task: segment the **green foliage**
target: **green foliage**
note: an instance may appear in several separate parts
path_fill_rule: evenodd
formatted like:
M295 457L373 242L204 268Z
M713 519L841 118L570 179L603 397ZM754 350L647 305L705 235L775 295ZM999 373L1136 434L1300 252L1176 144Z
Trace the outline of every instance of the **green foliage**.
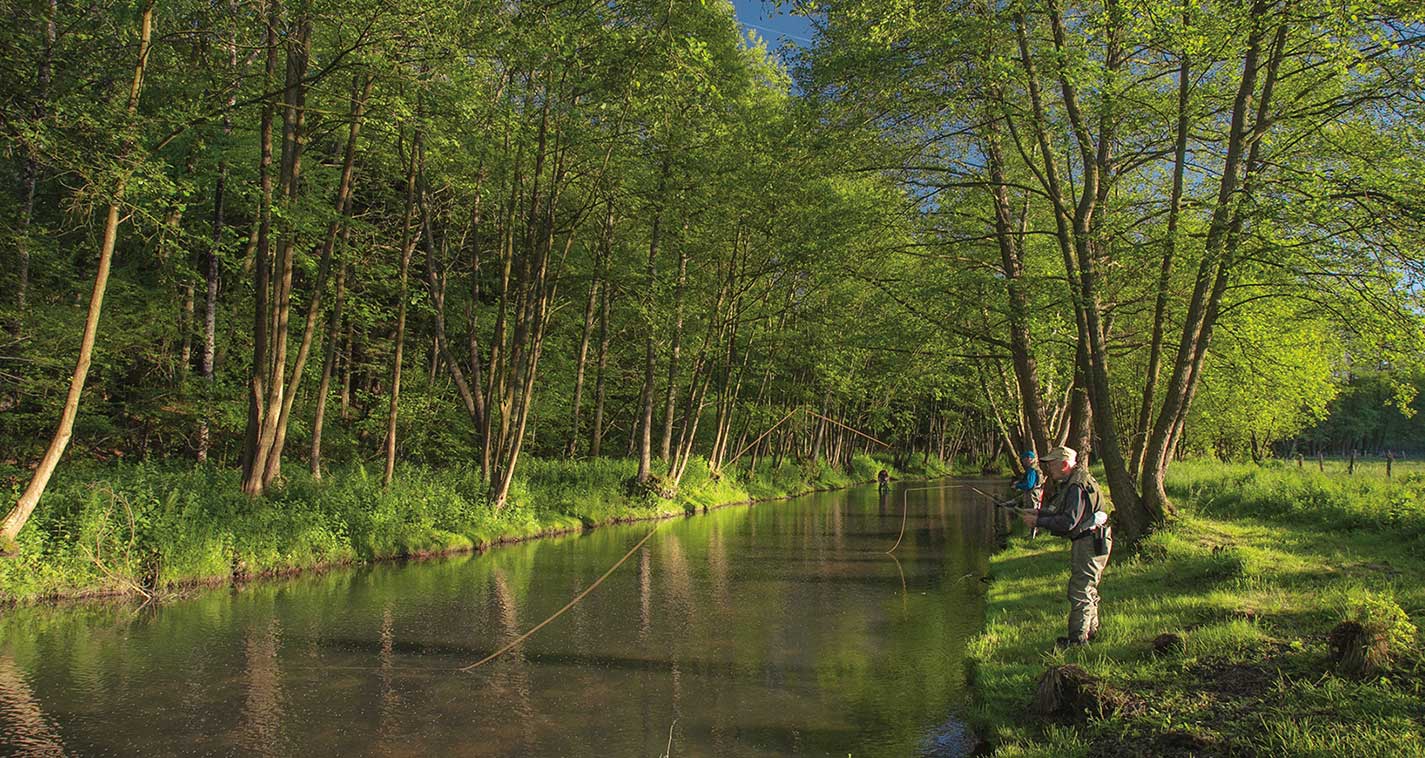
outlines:
M1260 458L1268 454L1274 442L1292 438L1327 416L1328 405L1339 389L1332 372L1346 360L1344 348L1328 323L1314 317L1308 308L1268 300L1251 303L1234 311L1224 325L1205 369L1208 379L1193 405L1186 448L1197 454L1214 454L1223 459Z
M1313 448L1346 455L1352 450L1386 450L1419 452L1425 438L1425 384L1425 371L1376 371L1354 368L1332 403L1327 417L1301 435L1302 442Z

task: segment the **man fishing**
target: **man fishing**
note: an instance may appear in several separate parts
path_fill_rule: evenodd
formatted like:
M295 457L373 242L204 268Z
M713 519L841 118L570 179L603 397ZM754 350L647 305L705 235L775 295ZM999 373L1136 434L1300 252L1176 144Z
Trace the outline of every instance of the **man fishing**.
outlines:
M1112 545L1111 527L1107 526L1102 489L1085 466L1077 466L1078 453L1072 448L1059 446L1046 453L1041 460L1047 473L1058 485L1052 498L1040 512L1020 511L1021 519L1030 527L1048 529L1052 534L1071 540L1071 573L1068 584L1069 613L1068 620L1068 636L1056 639L1056 646L1066 647L1085 644L1093 639L1099 628L1099 600L1098 585L1109 559Z
M1024 507L1034 509L1041 508L1044 486L1044 477L1038 465L1036 453L1032 450L1025 450L1020 457L1024 470L1023 476L1011 485L1016 490L1022 493Z

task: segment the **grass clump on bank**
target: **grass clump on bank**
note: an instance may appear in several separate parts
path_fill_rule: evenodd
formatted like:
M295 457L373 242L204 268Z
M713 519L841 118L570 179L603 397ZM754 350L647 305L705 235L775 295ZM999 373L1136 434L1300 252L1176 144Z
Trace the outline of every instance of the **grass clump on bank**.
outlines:
M577 461L522 460L507 506L498 512L489 505L478 469L401 466L390 488L381 486L379 473L357 465L328 471L324 480L313 480L303 467L289 467L285 481L258 500L241 495L237 470L166 463L72 464L62 469L17 543L18 555L0 562L0 603L79 595L148 594L196 583L214 584L356 562L436 554L479 548L495 543L631 520L673 516L733 503L787 496L874 480L883 463L859 456L848 473L820 461L714 474L703 459L691 460L675 498L631 494L625 485L637 472L637 461L613 459ZM0 471L0 479L18 491L23 475Z
M986 629L973 643L978 701L972 717L997 756L1147 755L1425 755L1425 672L1417 629L1425 615L1425 568L1418 556L1419 536L1425 533L1425 477L1341 479L1289 466L1236 466L1194 462L1175 467L1169 485L1182 513L1169 527L1147 538L1135 556L1114 555L1103 581L1102 629L1091 646L1053 652L1054 637L1064 634L1068 556L1063 540L1017 538L993 559ZM1042 718L1030 710L1036 680L1051 666L1076 664L1127 699L1102 716L1066 721ZM1337 644L1359 628L1357 655L1372 665L1354 665Z

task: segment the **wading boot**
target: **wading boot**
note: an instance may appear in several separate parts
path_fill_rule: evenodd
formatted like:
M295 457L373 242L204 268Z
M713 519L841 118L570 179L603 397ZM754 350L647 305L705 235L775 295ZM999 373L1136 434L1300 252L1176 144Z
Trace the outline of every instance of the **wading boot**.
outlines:
M1091 634L1089 639L1081 640L1065 637L1057 637L1054 645L1055 649L1063 649L1086 645L1092 638Z

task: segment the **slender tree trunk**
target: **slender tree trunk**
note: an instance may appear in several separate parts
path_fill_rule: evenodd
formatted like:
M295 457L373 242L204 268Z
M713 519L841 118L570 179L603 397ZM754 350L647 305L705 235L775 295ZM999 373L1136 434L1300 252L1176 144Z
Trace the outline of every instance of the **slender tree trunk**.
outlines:
M190 281L184 284L182 291L180 322L180 329L181 337L178 368L180 376L185 376L191 374L192 358L192 349L195 314L195 284Z
M23 169L20 211L16 226L16 241L17 263L15 301L16 309L15 319L11 327L12 335L17 343L23 339L30 275L29 232L32 221L38 182L39 167L34 150L27 149ZM48 0L47 13L43 23L45 42L45 48L40 57L37 73L33 109L31 115L34 122L38 124L46 117L52 68L53 52L56 40L57 0Z
M1178 244L1178 226L1182 200L1189 126L1190 62L1185 53L1180 60L1177 108L1178 112L1172 189L1170 194L1166 246L1160 266L1149 355L1142 400L1137 425L1131 462L1134 475L1140 473L1144 455L1148 442L1149 425L1155 404L1155 394L1160 372L1161 357L1172 268Z
M647 482L651 476L652 448L653 401L656 378L655 316L650 312L646 314L646 326L643 386L640 397L639 465L637 475L638 482ZM656 197L657 205L652 222L648 257L644 285L646 289L645 296L650 311L654 302L653 292L656 282L656 262L660 241L662 218L666 202L665 194L671 166L671 155L664 156Z
M588 351L594 329L599 285L597 274L590 282L579 344L576 354L575 379L570 418L570 434L565 450L565 458L575 458L580 435L580 417Z
M1281 22L1269 53L1266 67L1258 64L1265 35L1263 27L1267 9L1265 0L1254 1L1253 24L1243 62L1242 73L1233 108L1223 172L1220 181L1218 195L1204 245L1204 254L1184 323L1178 354L1162 405L1147 444L1141 472L1141 487L1150 507L1164 511L1172 507L1164 489L1168 457L1182 434L1177 430L1187 416L1206 354L1221 297L1226 289L1235 246L1235 230L1240 227L1239 201L1249 184L1262 136L1268 125L1271 95L1286 40L1286 21ZM1259 69L1264 79L1253 126L1248 128Z
M576 357L575 383L571 408L571 422L570 435L565 451L566 458L575 458L580 435L580 422L583 391L585 380L587 355L594 327L597 303L599 292L602 263L611 253L610 249L613 223L613 204L609 201L598 256L590 282L584 315L583 326Z
M491 341L486 395L488 403L482 437L481 469L484 480L490 484L493 480L493 466L497 445L494 422L497 415L502 425L510 413L505 404L503 388L506 369L506 325L509 314L515 243L515 223L522 195L520 191L523 181L523 144L515 149L514 170L510 180L510 190L505 202L500 229L499 258L500 273L495 322ZM542 121L541 139L547 122ZM527 96L525 106L530 104Z
M271 357L266 373L267 390L261 428L258 434L251 475L244 485L249 494L262 494L280 474L279 438L284 436L283 411L288 393L286 367L294 267L296 226L293 220L286 220L284 232L278 241L270 298ZM306 74L311 42L311 23L304 19L296 25L293 46L287 51L283 117L283 145L278 193L285 217L290 218L297 204L306 136L305 119Z
M205 284L203 346L200 361L200 372L205 388L202 413L198 429L196 457L199 463L207 461L210 444L209 416L212 399L211 395L214 382L214 364L216 345L217 300L221 274L219 258L225 221L226 183L226 162L219 161L214 185L211 241L205 260ZM229 64L232 69L236 69L236 44L229 44ZM231 119L225 115L223 121L224 135L232 132ZM235 87L227 102L229 109L235 104L236 92Z
M432 335L431 342L431 347L427 364L427 380L426 385L428 390L433 391L437 373L442 364L441 353L442 348L441 339L437 336ZM440 297L444 299L445 280L439 281Z
M1068 433L1065 444L1074 449L1087 460L1090 456L1092 451L1093 419L1093 408L1089 395L1088 384L1090 380L1089 358L1088 349L1084 338L1079 338L1076 352L1075 369L1070 398Z
M604 420L606 396L606 386L610 341L609 325L612 296L611 288L607 282L602 289L599 318L599 344L596 361L597 373L595 388L595 402L592 422L590 455L595 458L600 457L604 432Z
M268 391L255 468L262 478L256 486L263 492L280 474L280 457L279 438L284 437L283 410L290 392L287 382L286 368L295 262L295 223L288 221L277 247L277 257L274 263L271 319L272 353L268 376ZM286 72L286 100L284 105L282 170L278 194L286 217L295 210L300 183L305 135L305 76L310 43L310 23L303 21L298 26L296 48L288 50Z
M990 172L991 194L994 201L994 230L1001 258L1001 270L1004 276L1009 307L1010 349L1020 401L1033 445L1040 452L1049 448L1049 428L1041 395L1036 361L1032 349L1029 326L1030 306L1022 279L1024 270L1022 242L1027 221L1027 207L1017 224L1013 217L1004 166L998 120L991 115L986 121L983 143ZM992 92L991 100L1002 101L1003 97Z
M424 159L423 154L419 159L421 163L421 181L422 243L426 259L426 284L433 304L435 334L430 381L434 381L435 363L442 359L447 366L462 402L476 430L483 428L484 397L476 398L481 392L478 382L472 385L468 382L464 372L452 352L446 330L445 309L445 287L442 280L441 267L436 258L433 229L423 176ZM474 354L472 362L478 365L478 354Z
M352 189L356 148L366 101L370 94L374 79L358 75L353 82L350 107L350 121L336 203L337 217L330 223L318 253L318 274L309 299L304 321L302 336L290 376L280 386L284 390L270 448L267 454L265 480L269 482L279 476L292 407L302 380L315 336L320 327L318 323L323 294L329 274L337 238L350 213L350 197ZM285 296L281 305L281 332L283 347L278 352L285 352L287 311L291 288L290 278L284 269ZM309 43L309 26L304 33L301 69L305 71L306 47ZM290 267L292 255L290 244L283 261ZM285 369L285 360L274 369L279 376ZM296 146L298 162L300 158L300 143ZM304 140L305 136L299 133L298 140Z
M516 329L516 347L522 347L520 359L512 362L519 369L512 374L513 410L512 425L507 425L508 443L502 446L503 456L499 466L492 502L496 509L502 508L506 502L526 434L529 416L533 403L538 367L561 272L576 239L574 231L569 231L557 261L554 257L556 230L556 212L565 175L566 150L563 146L563 131L556 125L550 186L541 223L532 225L538 243L532 247L535 254L525 267L527 275L523 282L525 309ZM531 209L537 209L539 204L532 200ZM540 154L545 150L541 138ZM531 221L539 218L532 213Z
M11 553L13 542L32 514L69 443L91 360L119 226L119 212L126 188L127 175L121 172L114 185L112 199L107 208L96 273L75 368L57 428L31 480L11 511L0 524L0 553ZM131 125L136 117L152 36L153 0L148 0L142 7L139 23L139 45L127 101L126 120ZM127 139L120 149L117 162L124 164L135 148Z
M406 183L406 195L401 244L401 259L399 271L399 297L387 424L384 447L385 459L383 486L389 486L393 478L397 443L397 423L407 310L407 291L409 264L417 242L414 221L418 156L421 151L422 136L418 127L414 135Z
M259 134L260 151L259 168L260 199L252 254L249 258L253 264L254 290L253 357L249 384L249 402L242 460L243 478L241 491L250 496L259 496L263 493L262 471L265 461L261 441L266 395L266 376L269 364L268 346L271 208L274 192L272 172L273 154L273 124L276 107L275 96L263 104ZM267 52L264 84L270 88L275 81L278 53L276 28L278 12L274 3L267 7L265 43Z
M353 377L353 366L356 353L355 346L355 325L349 316L347 319L344 344L345 348L342 361L342 379L339 400L339 411L341 420L349 420L351 411L351 392Z
M216 324L217 298L220 282L219 252L224 224L226 166L220 163L214 189L214 204L212 220L213 234L205 262L205 284L203 346L200 358L200 373L205 387L202 411L197 436L196 458L199 463L207 461L210 443L209 420L212 388L214 381L214 364L216 344Z
M675 311L664 410L664 420L660 448L660 457L666 461L670 458L677 391L677 381L684 324L684 301L687 275L688 255L685 246L680 249L678 271L675 294Z
M316 394L316 403L313 422L310 456L310 470L314 479L321 480L322 439L325 420L325 413L331 382L338 353L337 347L340 340L345 294L345 287L347 272L347 265L344 260L338 267L333 304L333 310L330 318L324 351L323 369ZM342 248L346 248L350 229L349 225L342 228Z
M220 254L225 223L227 168L226 161L219 161L214 186L211 242L205 264L204 335L203 350L200 362L200 371L204 384L202 416L199 424L196 455L198 462L205 462L208 458L210 443L209 417L212 411L212 393L215 380L216 332L218 297L221 281ZM222 130L225 137L230 137L233 129L231 113L237 102L238 82L232 80L226 103L227 110L222 119ZM229 73L235 78L238 74L238 58L235 31L229 35L227 47ZM237 0L230 0L229 11L236 13Z

